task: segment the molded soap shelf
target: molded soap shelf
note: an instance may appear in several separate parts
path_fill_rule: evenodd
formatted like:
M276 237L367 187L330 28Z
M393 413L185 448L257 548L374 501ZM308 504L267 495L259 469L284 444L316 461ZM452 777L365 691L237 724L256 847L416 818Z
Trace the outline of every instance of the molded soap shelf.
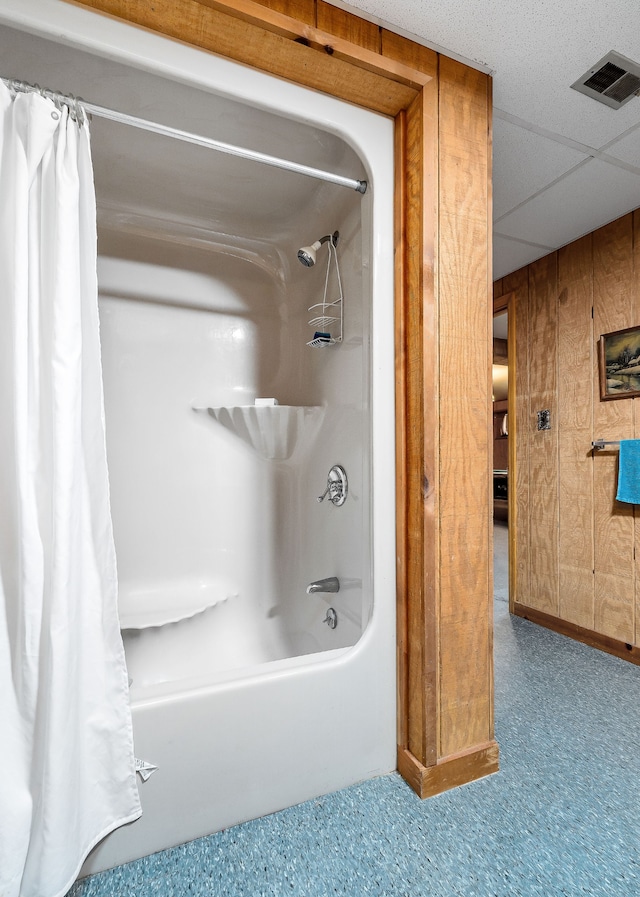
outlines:
M177 581L166 585L141 589L120 588L119 603L120 630L134 629L138 630L167 625L189 619L237 595L214 584Z
M194 408L195 411L206 413L252 448L264 459L280 461L290 458L299 442L304 438L308 440L314 438L318 431L324 414L323 406L249 405L241 406Z

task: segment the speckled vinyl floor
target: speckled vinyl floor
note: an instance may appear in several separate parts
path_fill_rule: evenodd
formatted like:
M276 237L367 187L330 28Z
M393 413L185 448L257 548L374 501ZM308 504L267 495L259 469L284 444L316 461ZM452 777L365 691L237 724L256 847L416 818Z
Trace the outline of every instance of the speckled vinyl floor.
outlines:
M499 774L422 802L395 773L118 868L78 883L69 894L75 897L260 897L349 895L459 897L636 897L640 894L640 675L639 668L508 615L505 595L496 594L496 736L502 752Z

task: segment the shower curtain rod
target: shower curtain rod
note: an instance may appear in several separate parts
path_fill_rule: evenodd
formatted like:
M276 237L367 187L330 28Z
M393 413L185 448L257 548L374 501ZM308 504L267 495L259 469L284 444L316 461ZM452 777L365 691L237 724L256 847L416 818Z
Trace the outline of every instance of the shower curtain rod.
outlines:
M227 143L133 116L88 102L80 98L68 96L15 79L1 79L10 90L22 92L37 92L57 103L66 105L77 115L79 109L86 113L161 135L169 137L231 155L293 172L350 188L361 194L366 192L368 184L366 180L348 178L337 174Z

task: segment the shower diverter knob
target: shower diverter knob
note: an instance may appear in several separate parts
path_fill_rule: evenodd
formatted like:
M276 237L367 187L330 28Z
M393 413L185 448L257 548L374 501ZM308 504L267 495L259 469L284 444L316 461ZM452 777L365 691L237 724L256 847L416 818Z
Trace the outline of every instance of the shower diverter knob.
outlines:
M316 499L320 504L328 494L329 501L337 507L341 506L345 502L348 492L348 484L346 470L340 465L335 465L329 470L327 481L327 486L324 493Z

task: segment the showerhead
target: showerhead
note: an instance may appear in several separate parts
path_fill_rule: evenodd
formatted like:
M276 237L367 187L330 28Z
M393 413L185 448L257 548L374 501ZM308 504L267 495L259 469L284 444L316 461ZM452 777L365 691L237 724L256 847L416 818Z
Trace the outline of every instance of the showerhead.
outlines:
M305 267L311 267L315 265L316 261L316 253L321 245L321 241L317 241L310 246L303 247L298 250L298 259Z
M339 232L337 231L332 234L327 235L314 242L312 245L303 247L298 250L298 259L305 267L311 267L315 265L316 261L316 253L323 243L331 241L334 247L338 244Z

